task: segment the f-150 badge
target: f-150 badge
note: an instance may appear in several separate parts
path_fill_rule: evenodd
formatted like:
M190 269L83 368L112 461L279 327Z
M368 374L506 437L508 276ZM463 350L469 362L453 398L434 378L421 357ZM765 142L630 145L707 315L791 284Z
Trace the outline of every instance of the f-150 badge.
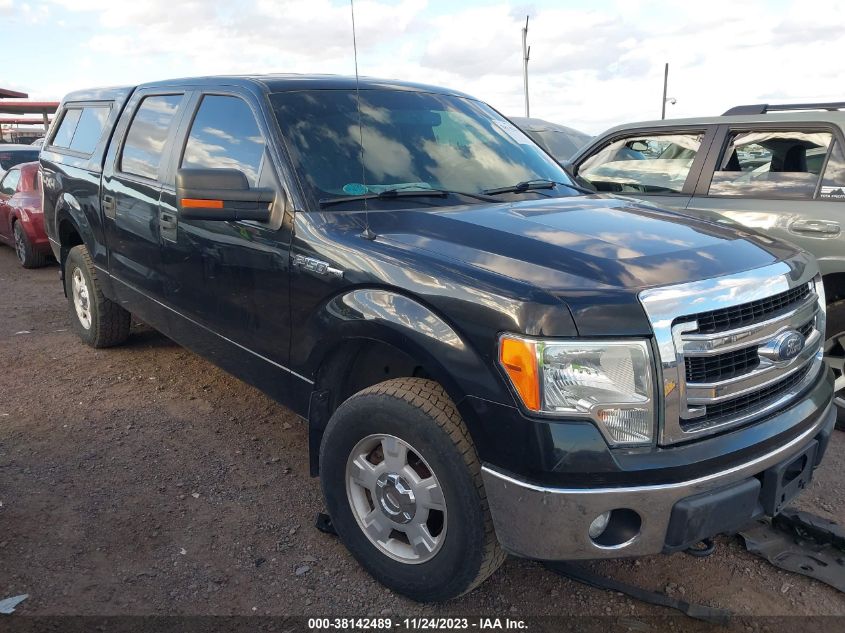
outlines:
M326 262L299 254L292 256L293 266L305 271L314 273L318 275L337 278L343 278L344 271L331 266Z

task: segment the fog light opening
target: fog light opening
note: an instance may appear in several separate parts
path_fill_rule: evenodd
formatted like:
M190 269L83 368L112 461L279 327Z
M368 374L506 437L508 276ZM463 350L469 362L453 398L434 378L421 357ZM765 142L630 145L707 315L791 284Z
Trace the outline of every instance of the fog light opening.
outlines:
M642 524L642 520L639 514L632 509L622 508L603 513L595 518L588 529L589 537L596 546L607 549L617 549L622 548L632 543L639 536Z
M609 522L611 512L608 511L601 514L594 519L590 525L588 531L590 538L594 540L598 538L605 530Z

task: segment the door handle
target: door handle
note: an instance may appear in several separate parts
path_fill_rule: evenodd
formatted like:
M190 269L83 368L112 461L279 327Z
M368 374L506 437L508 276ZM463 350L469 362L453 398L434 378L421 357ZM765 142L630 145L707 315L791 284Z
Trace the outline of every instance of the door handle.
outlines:
M793 222L789 225L789 229L794 232L801 233L817 234L832 235L839 234L841 229L839 223L831 221L819 220L801 220Z
M106 194L102 198L102 208L105 215L110 218L115 218L116 212L116 201L114 196Z
M162 213L160 215L160 224L161 228L168 229L174 229L177 225L177 221L175 216L170 214Z

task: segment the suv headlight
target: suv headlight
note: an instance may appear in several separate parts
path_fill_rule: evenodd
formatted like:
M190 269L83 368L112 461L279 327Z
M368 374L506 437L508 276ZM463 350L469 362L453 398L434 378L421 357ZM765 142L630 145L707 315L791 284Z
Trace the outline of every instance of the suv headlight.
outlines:
M499 360L525 407L540 414L553 416L591 418L612 445L634 445L650 443L654 435L655 415L651 358L649 344L644 340L616 341L560 341L531 339L513 335L502 335L499 345Z

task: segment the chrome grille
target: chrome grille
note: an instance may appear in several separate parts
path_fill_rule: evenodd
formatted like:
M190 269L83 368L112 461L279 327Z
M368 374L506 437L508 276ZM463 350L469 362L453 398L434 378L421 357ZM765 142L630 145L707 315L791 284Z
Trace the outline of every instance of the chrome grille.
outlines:
M798 396L815 378L821 365L824 325L823 292L815 264L800 254L793 259L732 276L643 291L640 298L654 330L660 358L664 398L664 413L659 442L669 444L690 440L753 421L773 412ZM803 347L796 352L794 344L803 340ZM788 341L791 353L786 353Z
M805 300L810 292L809 285L803 285L770 297L740 305L687 316L687 320L696 320L698 324L697 332L703 334L721 332L766 319L782 311L787 310Z

